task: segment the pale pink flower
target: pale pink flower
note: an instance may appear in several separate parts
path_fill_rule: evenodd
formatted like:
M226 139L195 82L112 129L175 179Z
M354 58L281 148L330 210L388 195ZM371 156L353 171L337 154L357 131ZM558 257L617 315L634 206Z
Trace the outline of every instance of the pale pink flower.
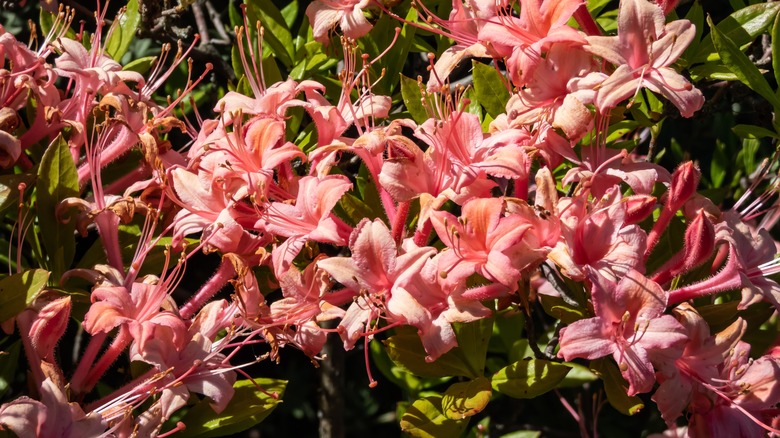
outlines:
M437 257L441 275L446 276L446 283L453 284L462 282L475 272L489 280L498 282L510 289L514 289L524 267L517 264L521 259L518 255L526 248L520 244L526 231L532 226L522 214L506 214L505 200L498 198L482 198L469 201L463 207L461 216L457 218L452 214L442 211L434 212L430 219L438 236L449 249Z
M307 7L306 14L312 26L313 32L313 36L315 40L327 45L329 41L329 31L338 24L346 37L353 39L361 38L371 30L372 26L368 21L363 14L363 10L370 4L370 0L316 0Z
M588 36L586 49L619 67L600 87L596 99L596 105L604 114L622 101L635 95L641 87L663 95L676 106L684 117L690 117L704 104L703 94L686 79L669 66L679 58L695 36L695 26L687 20L678 20L665 24L664 12L660 7L645 0L621 0L618 19L618 33L617 37Z
M350 237L349 246L352 253L352 257L333 257L318 261L318 266L327 272L356 295L354 303L348 308L339 327L347 349L352 347L368 328L371 321L382 314L391 322L419 321L420 325L431 322L429 311L410 296L403 287L414 274L420 271L435 250L429 247L412 247L399 249L386 226L379 220L371 221L364 219L355 229Z
M561 330L559 356L568 361L575 358L594 359L611 355L617 363L623 376L629 384L628 396L650 391L655 383L654 369L649 356L654 351L681 347L687 338L685 328L672 316L663 314L666 309L667 293L657 284L633 269L628 270L623 278L616 284L590 268L587 275L592 285L591 296L595 317L577 321Z
M576 9L582 5L583 0L520 0L520 18L499 14L486 23L479 31L479 40L490 47L501 56L507 58L506 62L513 84L522 87L542 59L542 54L546 52L552 43L565 44L571 46L582 46L586 41L582 34L566 24Z

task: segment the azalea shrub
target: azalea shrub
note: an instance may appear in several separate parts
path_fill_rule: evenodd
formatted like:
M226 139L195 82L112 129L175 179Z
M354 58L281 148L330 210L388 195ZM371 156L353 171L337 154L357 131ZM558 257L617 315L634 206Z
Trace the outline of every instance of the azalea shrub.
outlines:
M381 0L247 1L218 9L212 1L153 2L5 2L0 38L0 209L2 215L0 317L5 335L0 343L0 433L21 436L226 436L273 423L275 414L319 410L320 432L329 436L379 430L358 417L381 413L393 436L591 436L746 437L780 434L780 293L775 226L779 219L776 111L780 106L780 2L736 0L716 5L670 0ZM319 402L289 393L297 379L326 395ZM344 421L344 400L359 392L361 405Z

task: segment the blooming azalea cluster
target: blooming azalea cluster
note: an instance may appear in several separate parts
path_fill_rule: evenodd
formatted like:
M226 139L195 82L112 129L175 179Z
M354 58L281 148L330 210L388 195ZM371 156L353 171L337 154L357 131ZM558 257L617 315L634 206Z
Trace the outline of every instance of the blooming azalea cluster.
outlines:
M691 436L753 436L764 430L778 434L780 355L774 350L752 359L742 317L714 334L692 301L737 293L739 311L766 302L780 311L780 286L769 277L777 272L776 243L769 233L777 217L755 221L767 198L750 203L751 189L731 210L722 210L696 192L701 174L691 161L671 172L631 151L609 147L606 134L612 116L648 91L664 97L686 118L702 108L704 96L674 65L697 34L689 20L665 21L670 2L620 0L616 36L603 35L581 0L454 1L447 20L416 4L421 19L410 24L455 40L430 67L428 84L418 83L425 119L397 117L392 97L375 94L376 68L385 53L361 56L357 40L372 30L363 8L396 15L379 2L315 0L306 10L315 40L327 45L337 24L343 34L338 96L330 96L324 83L311 79L265 82L262 47L254 48L248 25L237 29L237 50L245 74L244 87L226 93L212 110L218 115L191 123L176 108L200 80L188 80L187 89L164 105L153 96L187 54L181 46L168 68L161 59L147 77L125 69L108 55L105 40L118 30L114 24L103 37L101 14L95 34L66 37L73 16L63 11L36 52L0 28L0 165L23 172L44 164L32 151L41 142L63 162L71 161L76 187L49 212L85 236L96 230L105 258L94 266L60 266L51 255L49 286L3 327L21 333L35 397L22 397L0 406L0 426L21 435L152 436L182 429L170 420L200 393L218 414L228 407L244 364L230 363L246 345L267 345L267 359L279 360L278 349L290 345L319 361L328 336L340 336L346 350L364 343L403 325L416 329L427 363L434 363L459 345L456 328L544 296L560 300L576 317L560 330L551 361L612 360L627 396L650 392L670 430ZM489 119L469 110L471 102L461 87L450 93L448 76L465 58L492 58L508 96L503 112ZM182 303L173 298L193 253L217 253L221 261L214 275ZM66 375L54 350L73 315L90 338L71 374ZM121 356L144 367L127 384L93 401L96 386ZM685 225L684 239L664 262L654 263L671 222ZM104 184L108 166L134 152L143 163ZM292 117L304 113L316 133L316 144L302 148ZM63 287L88 283L88 309L79 316ZM130 223L141 228L131 254L124 251L118 231ZM358 202L373 214L367 218L345 213L347 202ZM164 265L143 276L153 252L163 252ZM364 169L371 193L355 179L354 165ZM189 139L185 147L174 147L172 129ZM20 229L24 227L24 187L20 184ZM560 284L577 285L583 293L580 299ZM226 285L232 291L228 299L216 298ZM338 321L337 329L324 328L325 321ZM676 428L684 415L688 428Z

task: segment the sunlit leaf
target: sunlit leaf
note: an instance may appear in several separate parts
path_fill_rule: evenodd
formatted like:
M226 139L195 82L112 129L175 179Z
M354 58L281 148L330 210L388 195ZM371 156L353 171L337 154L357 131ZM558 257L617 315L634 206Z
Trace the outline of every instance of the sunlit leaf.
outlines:
M421 124L428 119L428 114L422 102L422 92L420 87L425 86L415 80L400 74L401 90L402 98L407 110L415 121L419 124Z
M73 259L75 251L75 240L74 233L75 227L73 223L64 224L57 221L56 208L63 199L78 196L78 180L77 171L67 142L60 134L48 147L40 162L36 187L37 197L37 211L41 232L41 238L49 259L50 266L55 278L59 278L64 271L69 267Z
M383 341L389 356L395 363L418 376L429 377L461 376L474 378L478 376L457 352L453 350L446 353L433 362L426 362L427 354L416 331L408 327L399 327L396 334Z
M717 24L718 31L739 47L749 43L774 23L775 17L780 9L780 2L762 2L736 11ZM704 37L696 52L690 56L689 64L707 61L714 61L720 59L712 39L711 33Z
M116 19L118 23L111 33L105 44L105 52L113 59L119 62L128 49L135 36L140 20L138 0L129 0L126 5L124 10Z
M473 61L473 78L476 95L478 101L493 118L497 117L498 115L506 112L506 105L509 99L510 94L506 87L505 82L495 68L478 61Z
M33 269L21 273L12 275L0 280L0 321L5 321L16 316L23 311L30 305L45 286L50 274L48 271L41 269Z
M188 412L180 421L186 425L186 429L175 436L205 438L232 435L250 428L261 422L282 402L281 398L288 382L281 380L261 378L257 378L253 380L239 380L234 384L235 394L227 406L221 413L217 414L211 406L208 397L202 400L192 408ZM277 397L271 397L274 393ZM257 388L256 383L262 390Z
M720 56L723 63L737 76L739 80L766 99L776 108L780 108L780 100L756 66L750 60L729 37L722 33L713 25L711 20L708 18L711 29L712 40Z
M531 359L516 362L500 370L494 374L491 380L492 388L501 393L516 398L532 398L543 394L556 387L565 377L571 368L566 365L541 359Z
M487 405L490 400L492 393L491 383L486 377L479 377L471 381L456 383L450 386L445 392L442 399L442 409L446 417L454 420L458 420L475 415L483 410Z
M401 418L400 426L402 431L413 437L427 438L446 437L457 437L464 431L468 423L468 420L454 420L446 417L442 411L441 404L442 400L442 396L430 396L416 400L406 411Z

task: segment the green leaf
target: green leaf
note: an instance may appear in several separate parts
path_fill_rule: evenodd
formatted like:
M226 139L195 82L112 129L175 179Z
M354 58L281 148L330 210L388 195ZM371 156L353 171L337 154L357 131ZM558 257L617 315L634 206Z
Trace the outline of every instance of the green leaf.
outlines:
M435 395L416 400L406 411L401 418L400 425L402 431L413 437L427 438L444 437L457 437L464 431L468 423L468 420L454 420L446 417L442 411L441 403L443 396Z
M423 97L421 87L425 87L416 80L407 77L402 74L400 75L401 87L401 92L403 101L408 111L416 123L421 124L428 119L428 114L422 102Z
M685 17L689 21L695 26L695 35L690 45L686 49L681 58L688 61L694 53L698 50L703 32L705 18L703 9L699 1L695 0Z
M118 62L127 51L136 33L140 19L138 0L129 0L123 12L116 18L118 25L114 27L112 32L105 44L105 50L108 55Z
M693 67L690 71L691 78L695 82L706 79L711 80L718 80L735 81L740 79L726 66L717 61L718 62L710 62Z
M559 383L558 388L569 388L580 387L587 383L598 380L598 376L592 372L589 368L576 363L566 363L571 369L564 379Z
M477 98L479 102L494 119L500 114L506 112L506 105L510 97L510 94L505 85L505 81L497 71L492 67L477 61L472 61L473 69L473 80Z
M56 207L64 199L78 196L78 180L77 171L68 144L60 134L48 147L40 162L36 187L37 197L37 211L43 245L47 252L50 266L55 278L59 279L66 269L70 267L75 251L75 239L74 234L75 226L72 222L67 224L59 223L56 217Z
M154 63L157 58L156 56L148 56L133 60L126 64L123 68L123 70L136 72L143 75L147 73L150 69Z
M461 376L471 378L478 377L460 355L456 354L456 349L451 350L432 362L426 362L427 354L415 329L408 327L399 327L396 334L383 341L389 356L395 363L417 376L430 377Z
M548 315L552 316L566 324L570 324L585 317L582 310L574 308L565 302L562 298L554 296L541 294L540 296L540 301L545 311Z
M775 79L776 84L780 85L780 14L777 14L773 25L771 33L772 51L772 67Z
M768 2L749 6L734 12L717 25L717 30L723 35L729 39L737 46L743 46L751 42L774 22L775 17L780 9L780 2ZM718 60L719 56L712 39L712 32L705 36L695 53L689 59L689 64Z
M38 22L42 34L47 35L50 31L53 25L56 20L57 15L49 12L44 9L45 8L40 8L39 20ZM66 32L65 37L72 39L77 40L75 32L69 28Z
M19 193L19 184L24 183L28 188L33 181L35 177L29 174L9 174L7 175L0 175L0 213L4 212L7 208L18 205Z
M375 211L368 205L360 199L354 196L350 193L345 193L339 201L338 205L341 207L346 214L346 220L353 226L358 224L362 219L367 218L372 220L381 216L381 214Z
M490 400L492 393L491 382L486 378L481 376L471 381L456 383L450 386L443 395L442 402L442 410L447 418L455 420L460 420L475 415L483 410L487 405Z
M16 316L23 311L30 305L45 286L50 274L48 271L41 269L33 269L21 273L12 275L0 280L0 321L5 321Z
M271 0L244 0L247 5L247 16L248 24L254 28L255 23L259 20L264 29L264 40L270 47L276 57L288 68L293 67L294 48L292 36L283 16L279 10Z
M460 358L468 366L471 371L471 377L483 376L489 342L493 329L493 317L489 318L484 318L468 323L455 323L453 326L458 343L458 347L453 349L453 353Z
M772 104L775 109L780 108L780 101L759 70L728 36L720 32L712 23L711 19L708 17L708 22L711 28L712 39L723 63L746 85L759 94Z
M210 405L210 400L206 398L202 400L192 408L188 412L180 421L187 426L184 431L177 433L177 436L202 438L224 436L238 433L258 424L266 418L276 406L282 402L281 397L285 390L287 382L282 380L260 378L254 380L261 390L250 380L238 380L233 386L235 393L227 406L221 413L217 414ZM269 394L277 394L276 398L270 396Z
M533 398L545 393L556 387L572 369L566 365L541 359L531 359L516 362L500 370L494 374L491 380L492 387L499 392L515 398Z
M713 155L710 164L710 177L713 187L716 188L721 187L732 164L731 160L725 151L726 145L720 139L716 139L716 146L713 151Z
M732 127L732 131L738 136L742 138L749 139L758 139L767 137L774 138L780 138L780 135L773 131L759 126L751 125L739 124Z
M627 391L628 385L621 375L616 363L611 358L602 358L591 361L591 369L602 378L609 403L617 410L625 415L634 415L644 408L644 404L638 396L628 396Z

